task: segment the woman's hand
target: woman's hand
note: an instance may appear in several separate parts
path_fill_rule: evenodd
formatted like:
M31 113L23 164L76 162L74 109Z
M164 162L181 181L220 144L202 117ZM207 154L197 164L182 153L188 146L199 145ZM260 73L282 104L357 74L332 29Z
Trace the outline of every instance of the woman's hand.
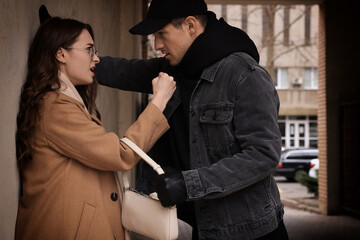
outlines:
M176 83L174 80L174 78L165 73L161 72L160 72L158 77L157 77L152 80L153 96L152 100L151 102L155 105L163 112L166 106L166 105L172 96L176 88Z

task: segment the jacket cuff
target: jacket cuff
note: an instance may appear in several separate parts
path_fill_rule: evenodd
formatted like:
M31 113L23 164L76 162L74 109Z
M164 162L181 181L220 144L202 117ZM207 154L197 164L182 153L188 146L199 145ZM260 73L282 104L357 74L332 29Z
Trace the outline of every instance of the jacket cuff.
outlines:
M144 110L142 114L140 115L148 115L152 117L148 118L155 123L158 123L159 126L164 126L167 131L170 127L167 120L165 116L162 112L157 106L150 102Z
M205 195L205 191L200 178L199 174L197 170L189 170L185 171L182 171L183 177L184 175L185 183L189 200L193 200L194 199L199 198Z

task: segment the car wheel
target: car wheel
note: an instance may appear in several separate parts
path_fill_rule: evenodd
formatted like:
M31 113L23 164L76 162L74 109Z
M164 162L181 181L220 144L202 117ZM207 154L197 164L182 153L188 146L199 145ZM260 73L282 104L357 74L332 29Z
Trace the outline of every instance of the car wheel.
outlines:
M287 181L290 182L295 182L295 179L292 177L286 177Z
M297 180L297 179L302 177L304 174L307 175L307 172L304 170L297 170L294 175L294 179Z

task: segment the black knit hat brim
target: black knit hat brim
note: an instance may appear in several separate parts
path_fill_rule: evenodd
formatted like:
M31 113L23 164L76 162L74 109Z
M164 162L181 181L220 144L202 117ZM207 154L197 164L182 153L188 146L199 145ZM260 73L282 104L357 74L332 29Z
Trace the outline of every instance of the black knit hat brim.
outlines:
M200 14L206 14L207 10L207 6L204 0L152 0L150 5L146 16L144 20L129 30L131 34L148 35L154 33L162 28L169 23L173 19L190 16L194 16Z
M143 35L147 35L152 34L156 32L165 26L169 23L170 23L171 19L146 19L144 20L133 27L128 31L132 34Z

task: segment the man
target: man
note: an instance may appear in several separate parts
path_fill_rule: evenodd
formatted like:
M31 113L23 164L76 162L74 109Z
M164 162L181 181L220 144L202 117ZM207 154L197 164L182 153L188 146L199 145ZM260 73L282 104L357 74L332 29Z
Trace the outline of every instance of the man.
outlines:
M161 70L173 75L177 83L177 90L164 111L169 120L171 128L157 143L149 154L161 165L169 167L165 174L158 176L145 164L139 166L137 189L149 193L155 190L163 206L177 205L179 218L189 223L193 228L193 239L289 239L283 222L283 208L276 183L272 175L277 166L280 155L281 139L277 123L279 100L270 76L259 64L259 56L253 41L241 30L230 26L222 19L218 20L214 13L207 11L206 3L202 0L153 0L150 5L146 19L130 29L130 33L144 35L155 34L155 48L164 54L163 58L147 60L130 60L106 57L102 58L96 69L98 79L101 84L125 90L151 92L151 80Z

